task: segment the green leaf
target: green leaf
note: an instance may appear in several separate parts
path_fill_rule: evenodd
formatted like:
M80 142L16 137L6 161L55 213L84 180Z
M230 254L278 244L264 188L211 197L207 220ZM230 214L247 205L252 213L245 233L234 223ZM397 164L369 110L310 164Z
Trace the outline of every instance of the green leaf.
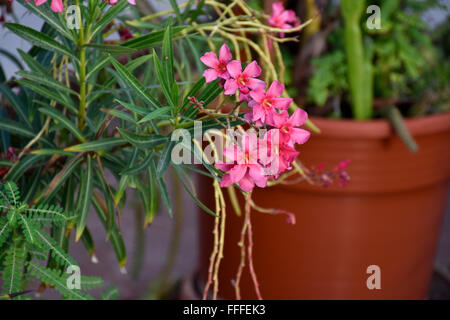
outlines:
M197 196L191 191L184 181L182 175L181 171L182 171L181 167L177 166L174 166L175 169L177 173L179 180L182 184L183 187L188 193L197 205L208 213L216 217L218 216L199 200Z
M172 208L170 199L165 182L164 181L163 177L159 178L156 175L156 166L154 161L151 162L152 167L151 171L155 172L155 176L158 187L159 190L164 204L165 204L167 211L168 209L169 216L173 216Z
M84 152L104 150L108 150L114 147L122 145L126 143L126 140L121 138L107 138L99 140L93 141L92 141L72 146L64 149L64 151L75 152Z
M9 102L20 120L24 122L28 129L32 129L32 127L27 116L26 111L27 110L25 105L19 98L9 87L2 83L0 83L0 91Z
M47 233L35 226L33 226L36 237L38 245L43 249L50 251L51 255L56 261L61 263L65 266L76 265L76 263L72 257L70 256L56 244L55 240L48 235Z
M144 171L149 167L151 160L153 156L153 153L150 152L145 158L145 159L141 161L141 163L131 167L124 170L119 174L123 175L135 175L139 174Z
M21 226L23 234L25 235L25 237L29 243L33 244L35 242L36 238L32 224L29 222L27 217L24 216L26 215L20 214L17 216L19 217L18 220L20 226Z
M134 124L136 123L135 119L128 113L121 111L113 109L101 109L102 111L111 115L117 118L131 123Z
M173 88L172 87L175 81L174 78L174 67L173 46L172 21L171 17L169 17L167 23L168 25L165 31L163 40L162 53L162 63L165 77L167 81L169 88Z
M120 55L132 53L136 51L136 49L131 48L118 45L114 45L96 44L89 44L85 47L96 49L101 51L107 53L114 55Z
M21 70L21 71L16 72L17 75L33 81L36 82L41 85L45 85L55 90L63 91L70 94L77 95L79 94L75 92L75 91L58 81L45 74L39 74L32 71Z
M69 289L67 285L67 281L68 275L63 273L61 275L61 271L55 270L50 269L42 266L34 262L28 262L28 269L30 274L38 280L43 282L53 287L67 299L80 300L92 300L92 297L76 289Z
M128 6L128 2L124 1L119 1L115 6L111 6L109 10L105 13L99 21L94 24L94 28L91 31L90 36L87 42L91 42L89 41L95 38L97 35L99 33L114 19Z
M91 204L93 182L92 159L89 154L87 157L87 165L85 170L81 168L82 175L78 205L77 211L78 213L78 217L76 225L76 242L78 242L86 226L87 218Z
M136 106L136 105L121 101L117 99L115 99L115 101L123 106L127 109L138 114L143 115L147 115L148 113L148 109L142 107Z
M126 256L126 251L123 239L115 223L110 234L110 240L115 252L117 259L119 263L119 268L123 268L126 264L127 259ZM95 209L98 215L100 220L106 229L107 226L107 214L106 214L94 196L92 200Z
M159 108L147 114L145 117L138 121L138 123L141 123L149 121L161 116L162 115L168 113L168 112L173 109L170 107L161 107L163 108Z
M8 180L15 182L24 175L24 173L28 170L37 162L43 158L43 156L37 155L28 155L21 159L19 163L9 172L8 176Z
M102 293L102 300L115 300L117 299L119 294L116 286L113 285L109 287Z
M85 290L89 290L102 286L104 283L103 279L99 277L95 277L81 276L80 282L81 288Z
M171 156L172 150L174 146L177 143L174 141L169 141L165 146L162 152L162 154L158 163L158 166L156 172L157 177L162 177L169 166L171 161Z
M5 26L10 30L22 38L29 41L34 45L45 49L65 55L77 60L74 54L68 48L54 40L45 34L20 24L12 23L5 23Z
M172 108L172 109L176 108L176 103L173 99L172 92L172 88L169 83L164 73L164 71L159 59L155 51L153 51L155 69L165 97L168 103Z
M16 82L29 88L33 91L46 98L53 100L66 107L70 109L73 113L77 114L77 108L75 108L74 104L70 97L65 95L61 92L55 92L43 87L36 83L29 80L23 79L21 80L16 80ZM42 106L42 101L35 101L40 103Z
M118 130L123 139L124 139L136 147L142 149L147 149L162 145L168 141L168 137L160 135L153 134L145 135L139 135L125 130L118 127Z
M153 47L162 42L165 32L164 28L161 30L155 30L148 34L131 39L122 44L122 46L126 46L131 48L140 49L147 49ZM190 28L187 26L178 26L173 28L172 29L172 33L177 34L184 30Z
M42 113L49 116L54 120L58 121L75 136L79 141L84 142L85 142L85 138L84 137L75 124L70 121L69 119L56 109L54 108L48 107L44 107L46 108L39 108L38 110Z
M0 217L0 248L7 239L11 231L10 224L7 218L5 217Z
M154 108L159 108L160 106L159 102L149 94L149 93L145 88L136 78L136 77L114 58L110 57L110 61L114 66L116 70L127 85L139 96L144 99L145 102L149 104Z
M35 138L37 134L23 127L23 125L9 119L8 120L0 118L0 129L4 130L14 135L14 134L28 138ZM39 140L45 143L50 146L52 146L52 143L48 141L45 137L40 137L40 139Z
M18 51L21 57L25 62L30 69L35 72L47 75L49 74L49 70L47 69L38 62L29 54L19 49L18 50ZM21 70L23 69L22 67Z
M13 242L11 246L7 251L4 263L3 278L3 294L9 294L16 293L22 291L22 286L23 272L22 274L24 259L25 261L25 251L23 247L16 242Z

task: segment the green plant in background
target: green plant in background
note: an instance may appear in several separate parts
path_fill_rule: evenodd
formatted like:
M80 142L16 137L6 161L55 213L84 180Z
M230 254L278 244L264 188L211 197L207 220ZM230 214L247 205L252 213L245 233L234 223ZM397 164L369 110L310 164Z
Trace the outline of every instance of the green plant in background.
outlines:
M342 15L344 19L344 32L346 56L348 72L347 72L351 97L353 114L355 118L361 120L372 118L372 66L367 53L364 49L361 29L360 28L360 20L366 8L366 4L364 0L341 0L340 3Z
M448 29L448 24L441 25L441 32L431 32L429 25L422 20L425 12L433 8L443 8L437 0L419 1L415 0L371 1L370 5L379 5L381 14L381 29L367 29L366 22L369 16L366 12L368 3L363 0L352 1L342 0L339 7L344 23L338 26L330 35L328 40L330 49L327 53L313 60L315 72L309 81L308 100L322 107L328 101L332 104L333 116L343 116L342 107L345 101L350 102L353 118L362 120L381 116L389 119L401 137L413 152L418 149L403 123L401 115L414 116L449 110L449 98L443 93L448 92L449 67L444 54L437 42L445 38L444 32Z
M370 89L375 100L388 99L394 102L409 97L418 102L427 90L435 88L441 91L448 86L448 63L437 42L445 38L444 32L448 29L448 24L444 24L439 28L441 32L431 32L430 28L422 19L423 13L432 8L441 8L439 1L433 0L420 1L412 0L396 0L392 1L370 1L371 5L379 5L381 14L381 28L368 30L366 26L368 15L358 7L365 1L341 1L341 10L346 23L344 27L339 26L329 37L329 42L331 50L313 61L317 72L310 78L309 100L320 106L325 104L327 98L337 95L345 98L346 91L351 92L352 109L356 108L357 104L353 103L355 93ZM373 72L373 85L368 88L363 84L355 81L351 86L349 80L358 77L370 77L370 71L364 74L354 73L349 69L347 75L342 78L344 68L349 65L348 61L359 61L357 71L363 70L371 64ZM431 108L412 108L406 114L413 116L448 109L448 100L440 99L442 103ZM361 42L354 47L354 41L346 41L348 32L362 33ZM349 15L347 11L357 11L359 18ZM342 54L346 54L347 60L342 62ZM352 116L358 118L356 109ZM363 55L359 54L362 44ZM358 52L356 60L353 52ZM375 110L374 116L381 114ZM371 81L366 81L369 86ZM364 86L357 90L358 86Z

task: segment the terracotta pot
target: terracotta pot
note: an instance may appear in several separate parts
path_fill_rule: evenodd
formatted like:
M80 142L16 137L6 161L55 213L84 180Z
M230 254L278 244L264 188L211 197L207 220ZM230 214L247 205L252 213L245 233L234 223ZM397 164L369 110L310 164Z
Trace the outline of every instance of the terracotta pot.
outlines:
M297 222L295 226L286 225L284 217L256 213L252 214L254 234L254 262L263 298L270 299L426 299L447 197L450 172L450 113L407 120L407 125L421 149L415 154L411 153L394 133L387 121L381 120L362 122L313 118L313 122L322 130L322 134L313 134L310 140L301 147L300 160L310 167L325 161L330 168L345 159L352 159L351 164L346 168L351 177L350 185L343 188L336 186L326 188L316 187L303 183L292 186L276 186L269 189L255 189L254 200L259 206L284 209L295 213ZM220 296L234 299L234 290L231 281L235 276L240 260L238 241L242 220L228 208L224 257L220 271ZM202 211L200 215L201 275L206 278L212 241L211 233L213 218ZM368 290L367 283L367 267L371 265L378 265L381 271L381 289ZM250 299L256 298L247 268L242 281L241 289L243 298ZM200 182L204 201L213 208L211 192L205 191L211 188L208 179L202 178Z

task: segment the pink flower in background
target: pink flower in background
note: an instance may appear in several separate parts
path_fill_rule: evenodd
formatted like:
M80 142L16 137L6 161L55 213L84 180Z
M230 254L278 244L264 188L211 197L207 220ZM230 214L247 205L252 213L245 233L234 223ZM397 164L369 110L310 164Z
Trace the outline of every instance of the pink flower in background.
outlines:
M273 123L273 113L276 112L275 108L282 110L286 110L289 106L292 101L292 98L280 98L284 90L284 85L277 81L274 81L266 92L263 88L257 88L249 93L253 100L249 102L249 107L253 107L252 114L252 121L256 121L259 120L266 123L271 124Z
M286 143L288 146L293 147L294 143L301 144L305 143L310 137L310 132L303 129L295 128L303 125L306 121L308 116L306 112L301 109L297 109L290 118L287 111L284 111L280 114L273 114L274 123L273 124L274 127L280 130L280 139L282 143Z
M113 5L113 6L117 4L119 0L104 0L104 2L109 3L107 4ZM135 0L127 0L128 2L129 3L133 5L137 5L136 4Z
M239 89L241 93L245 95L249 93L251 89L255 89L259 87L265 88L265 82L256 78L261 74L261 69L255 60L245 67L243 72L242 67L241 61L233 60L227 64L227 68L230 78L226 80L224 88L225 88L224 95L232 95Z
M232 59L232 56L229 48L225 43L220 49L218 59L216 53L212 52L208 52L203 55L200 59L205 65L211 68L204 71L203 75L207 83L213 81L219 77L223 79L229 79L229 74L227 70L227 66L228 62Z
M293 10L285 10L284 6L282 2L276 2L272 4L272 16L269 17L268 21L270 25L276 28L283 29L290 29L299 25L300 21ZM282 32L281 37L284 37L284 34Z
M265 173L264 167L259 162L259 154L265 151L259 143L255 132L242 135L241 146L232 145L225 148L224 153L227 162L217 163L216 162L215 167L227 173L223 177L221 183L221 187L227 187L237 182L241 189L247 192L251 191L254 187L256 185L260 187L265 187L267 182L268 177Z
M62 0L52 0L51 3L51 10L55 12L62 12L64 11L64 7L63 2ZM35 5L38 6L39 6L47 2L47 0L35 0ZM26 0L26 2L29 2L31 0Z

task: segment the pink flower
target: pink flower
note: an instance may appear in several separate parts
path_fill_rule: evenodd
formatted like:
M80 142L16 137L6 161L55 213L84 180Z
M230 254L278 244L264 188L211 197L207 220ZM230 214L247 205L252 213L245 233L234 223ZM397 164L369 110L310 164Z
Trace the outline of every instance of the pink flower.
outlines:
M259 153L264 152L260 146L257 137L255 133L250 133L242 135L241 146L232 145L225 148L224 152L227 162L217 163L216 162L215 167L227 173L223 177L221 183L221 187L227 187L235 183L238 183L241 189L249 193L254 187L256 185L260 187L265 187L267 182L268 176L266 177L264 167L259 162Z
M119 0L104 0L104 2L109 3L107 4L113 5L113 6L117 4ZM133 5L137 5L136 4L135 0L127 0L128 2L129 3Z
M203 75L205 78L207 83L213 81L219 77L223 79L229 79L229 74L227 70L227 64L232 58L232 56L229 47L225 44L220 48L219 55L219 59L214 52L208 52L203 55L200 59L205 65L211 68L204 71Z
M269 24L275 28L284 29L290 29L299 25L300 21L293 10L285 10L284 6L282 2L276 2L272 4L272 16L268 20ZM282 32L281 37L284 37L284 34Z
M63 12L64 10L63 0L52 0L51 5L51 10L53 10L55 12ZM35 0L35 5L38 6L39 6L47 2L47 0ZM27 0L28 3L31 0Z
M273 113L276 112L275 108L282 110L287 110L292 100L291 98L280 98L284 90L284 85L277 81L273 81L267 92L262 88L257 88L249 93L253 100L249 102L249 107L253 107L253 116L252 121L256 121L259 120L266 123L271 124L273 123Z
M290 118L288 112L284 110L281 114L273 113L273 119L274 121L273 126L280 130L280 139L282 143L286 143L289 147L293 147L294 143L303 144L308 140L310 136L310 132L296 127L303 125L306 121L308 116L306 112L299 108L294 112Z
M249 93L251 89L255 89L259 87L265 88L265 82L256 78L261 74L261 69L255 60L248 65L247 66L242 73L242 66L241 61L233 60L227 64L227 69L230 76L226 81L224 86L225 90L224 95L232 95L239 89L241 93L245 95Z
M265 138L267 145L267 150L269 150L269 158L270 160L268 165L266 171L272 175L277 179L281 173L291 168L291 164L300 153L292 147L282 141L280 135L280 131L277 129L271 129L266 134Z

